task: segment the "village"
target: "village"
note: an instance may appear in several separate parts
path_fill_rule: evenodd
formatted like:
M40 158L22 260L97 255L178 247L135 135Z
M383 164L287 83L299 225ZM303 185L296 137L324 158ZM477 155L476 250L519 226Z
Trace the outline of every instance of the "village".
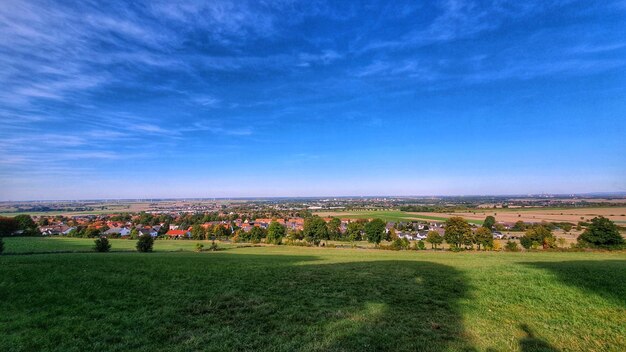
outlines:
M248 218L244 216L233 219L233 214L202 214L202 218L223 219L208 221L194 221L189 215L162 215L140 213L138 214L79 215L71 216L33 216L33 221L39 225L38 230L42 236L96 237L101 236L112 238L136 238L143 235L161 239L206 239L217 238L223 240L235 239L239 238L238 234L249 233L257 228L266 232L273 221L284 227L287 237L302 238L302 233L305 229L305 217ZM385 234L390 234L389 239L397 238L412 241L426 240L429 231L434 231L443 237L445 233L445 221L387 221L385 225ZM364 239L363 225L375 219L363 219L328 217L321 217L328 227L337 229L329 232L329 240L348 240L352 234L354 239ZM516 223L494 223L493 239L505 239L508 237L500 231L515 229ZM479 226L472 224L474 232ZM527 227L532 223L525 223ZM355 231L358 235L354 236Z

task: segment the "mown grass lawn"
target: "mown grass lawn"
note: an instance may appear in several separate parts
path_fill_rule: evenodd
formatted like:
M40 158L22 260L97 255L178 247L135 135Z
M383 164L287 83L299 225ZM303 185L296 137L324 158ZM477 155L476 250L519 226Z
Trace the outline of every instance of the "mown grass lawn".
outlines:
M169 350L187 351L191 350L346 351L414 350L425 351L487 350L492 351L626 351L626 255L622 253L492 253L400 252L279 246L230 249L218 252L92 253L71 253L0 256L0 351Z

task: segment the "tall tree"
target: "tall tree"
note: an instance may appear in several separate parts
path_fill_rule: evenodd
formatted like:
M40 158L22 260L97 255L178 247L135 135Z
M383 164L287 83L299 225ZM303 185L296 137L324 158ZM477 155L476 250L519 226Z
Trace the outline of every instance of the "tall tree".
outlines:
M340 225L341 225L341 221L339 218L333 217L327 224L328 231L328 235L329 239L334 240L339 240L341 236Z
M228 238L231 234L231 230L223 224L216 224L213 228L213 236L218 239L224 239Z
M390 228L386 234L386 238L384 238L388 241L393 241L399 238L394 228L392 228L394 227Z
M375 243L377 246L381 242L385 234L386 225L384 221L378 218L377 218L365 224L364 229L367 239L371 243Z
M614 222L604 217L601 216L593 218L585 231L577 239L582 246L598 248L605 248L607 249L624 247L625 241Z
M266 237L266 230L260 227L256 226L255 226L248 232L249 237L252 242L257 243L261 241L262 239Z
M478 246L478 250L480 250L482 245L483 250L488 248L493 247L493 235L490 229L486 227L481 227L479 228L478 228L475 234L475 242Z
M475 234L474 232L470 230L471 231L467 232L463 235L463 239L462 241L465 248L466 249L473 249L473 246L476 241Z
M443 238L437 231L433 230L432 230L427 233L427 236L426 241L430 243L431 243L431 248L437 248L437 246L443 242Z
M205 240L206 238L206 232L205 228L200 225L194 225L192 228L191 233L192 239L197 240Z
M304 224L304 238L307 242L312 243L315 245L319 245L321 241L328 238L328 229L324 220L318 216L312 216L305 219Z
M444 237L446 242L451 246L455 248L460 248L463 242L464 237L469 233L471 233L471 228L468 222L464 218L460 217L451 217L446 221L445 226L445 230Z
M275 220L270 223L268 229L266 241L267 243L276 244L281 244L282 240L282 239L286 234L286 230L285 226L282 225Z
M483 227L491 230L495 224L496 222L496 220L494 216L487 216L483 222Z
M30 215L24 214L14 216L14 220L18 223L18 230L23 231L23 235L27 236L31 236L40 235L40 233L36 224L33 220Z
M361 222L350 222L347 226L346 232L346 236L348 240L352 242L356 241L360 241L362 237L362 233L364 229L364 224Z

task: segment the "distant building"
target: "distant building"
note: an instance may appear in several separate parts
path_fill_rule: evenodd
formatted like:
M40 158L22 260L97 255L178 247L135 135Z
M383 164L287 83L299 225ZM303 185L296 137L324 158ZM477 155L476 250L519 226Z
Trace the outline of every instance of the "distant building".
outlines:
M170 230L165 234L168 236L172 238L185 238L190 237L190 235L189 231L183 230Z

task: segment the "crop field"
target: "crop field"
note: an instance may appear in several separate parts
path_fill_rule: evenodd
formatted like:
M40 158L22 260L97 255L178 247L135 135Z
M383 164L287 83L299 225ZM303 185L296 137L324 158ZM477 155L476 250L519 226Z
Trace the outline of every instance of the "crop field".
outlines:
M156 241L154 253L119 252L107 253L65 253L0 255L0 351L84 351L223 350L312 351L450 351L467 350L492 351L626 351L626 254L621 252L564 253L546 252L508 253L499 252L469 253L362 250L279 246L231 248L222 251L195 253L186 250L196 241ZM13 254L18 243L21 253L36 251L28 246L58 250L87 246L85 240L46 239L12 239L6 239L7 251ZM169 252L162 246L182 246L183 252ZM120 240L113 243L114 248L122 245Z
M422 215L436 214L444 217L457 216L461 216L467 219L482 220L488 215L495 216L498 221L513 222L520 220L527 222L539 222L543 221L552 222L570 222L575 224L580 221L588 221L597 216L603 216L619 224L626 225L626 207L598 207L596 208L519 208L481 209L474 212L460 212L440 214L441 213L416 213Z
M599 216L603 216L608 218L620 225L626 225L626 207L599 207L597 208L506 208L491 209L483 208L465 212L449 212L445 213L431 212L405 212L397 210L363 211L336 211L316 212L315 215L326 216L334 216L342 218L380 218L387 221L427 220L444 221L451 216L459 216L463 217L472 223L481 224L485 217L489 215L495 216L498 221L509 222L515 222L521 220L527 222L570 222L575 224L579 221L588 221L593 218Z

